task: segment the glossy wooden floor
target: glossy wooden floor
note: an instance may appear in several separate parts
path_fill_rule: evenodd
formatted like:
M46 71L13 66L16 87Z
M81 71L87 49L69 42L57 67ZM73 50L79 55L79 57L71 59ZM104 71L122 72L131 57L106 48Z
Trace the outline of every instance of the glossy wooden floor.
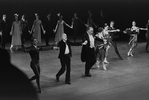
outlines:
M58 71L60 68L60 63L58 58L57 58L59 51L50 49L45 50L40 52L41 77L41 87L43 91L43 93L39 95L40 100L148 100L149 98L149 54L145 52L144 47L145 49L145 43L139 43L138 46L134 52L134 57L127 57L127 53L128 49L127 43L124 43L118 42L118 48L120 53L124 60L119 60L116 54L113 49L113 47L110 48L109 53L108 61L110 62L107 66L108 71L106 71L101 68L96 68L96 64L91 70L92 77L84 77L84 63L81 62L80 58L81 46L72 46L73 58L72 56L71 63L71 85L64 84L64 82L65 74L60 77L60 82L56 82L55 80L55 76ZM21 51L14 51L11 55L12 63L15 65L25 73L28 77L32 77L33 73L29 65L30 65L30 57L28 53L25 53ZM35 81L33 81L33 83L37 88Z

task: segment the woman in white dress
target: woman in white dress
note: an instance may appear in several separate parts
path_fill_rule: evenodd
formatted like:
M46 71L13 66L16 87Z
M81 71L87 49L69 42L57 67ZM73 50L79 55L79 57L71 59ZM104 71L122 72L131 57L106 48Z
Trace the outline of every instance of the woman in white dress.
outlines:
M18 14L14 14L15 18L15 20L12 24L10 35L12 35L11 45L10 48L11 51L14 46L16 50L17 50L20 45L21 47L21 35L22 31L21 30L20 21L18 21L18 17L19 15Z
M45 31L43 27L42 22L39 18L38 14L36 12L35 14L36 20L34 20L33 25L31 31L32 36L33 34L33 38L37 39L38 43L41 43L41 28L43 32L44 35L45 33Z
M61 15L59 14L61 13L56 14L58 15L59 19L57 22L57 24L54 30L55 36L55 44L57 47L57 43L62 40L62 34L64 34L64 24L69 27L72 28L72 26L70 26L63 20L63 16Z

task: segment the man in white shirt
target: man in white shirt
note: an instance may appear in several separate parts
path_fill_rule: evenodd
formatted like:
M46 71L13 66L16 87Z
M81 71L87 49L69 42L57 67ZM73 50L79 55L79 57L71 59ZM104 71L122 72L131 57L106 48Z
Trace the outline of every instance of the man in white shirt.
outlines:
M56 80L58 83L59 79L59 78L65 71L66 69L66 74L65 83L67 84L71 84L70 81L70 74L71 68L70 67L71 59L70 59L72 55L71 50L70 43L67 39L67 35L64 33L62 36L62 40L58 43L58 47L60 51L59 52L59 56L58 57L60 60L61 65L61 69L59 71L56 75Z
M85 56L85 76L90 77L91 77L90 71L91 67L95 64L96 61L95 56L95 49L94 42L93 31L94 31L92 27L89 27L87 30L87 32L84 37L84 42L81 44L84 45L86 50L85 49L85 53L83 53L83 56Z

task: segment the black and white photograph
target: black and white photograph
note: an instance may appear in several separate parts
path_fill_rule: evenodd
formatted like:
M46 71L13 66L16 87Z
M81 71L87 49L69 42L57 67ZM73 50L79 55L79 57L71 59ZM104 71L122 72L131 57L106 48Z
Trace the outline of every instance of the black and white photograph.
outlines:
M149 96L149 0L0 0L0 100L148 100Z

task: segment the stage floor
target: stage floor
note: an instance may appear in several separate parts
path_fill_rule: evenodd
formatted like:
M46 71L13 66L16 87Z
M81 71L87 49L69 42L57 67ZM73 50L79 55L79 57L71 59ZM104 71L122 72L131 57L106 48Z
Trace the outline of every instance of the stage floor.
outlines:
M55 76L58 71L59 71L60 67L60 62L58 58L58 55L59 51L50 49L44 50L40 52L40 56L41 78L41 87L43 91L43 93L42 94L38 94L40 100L148 100L149 96L149 53L145 53L145 43L139 43L138 46L134 52L134 57L127 57L127 53L128 49L127 43L118 42L118 48L120 53L124 60L119 60L115 52L114 51L113 47L110 48L109 53L108 61L110 62L107 66L108 71L107 69L106 71L101 68L97 68L95 64L91 70L92 77L86 77L82 76L84 75L85 64L80 60L81 46L72 46L71 70L71 85L64 84L65 76L65 74L60 77L60 82L56 82L55 80ZM14 51L11 55L11 62L24 72L29 78L33 76L34 75L29 65L30 65L30 57L28 53L24 53L23 51ZM35 81L31 82L37 87Z

